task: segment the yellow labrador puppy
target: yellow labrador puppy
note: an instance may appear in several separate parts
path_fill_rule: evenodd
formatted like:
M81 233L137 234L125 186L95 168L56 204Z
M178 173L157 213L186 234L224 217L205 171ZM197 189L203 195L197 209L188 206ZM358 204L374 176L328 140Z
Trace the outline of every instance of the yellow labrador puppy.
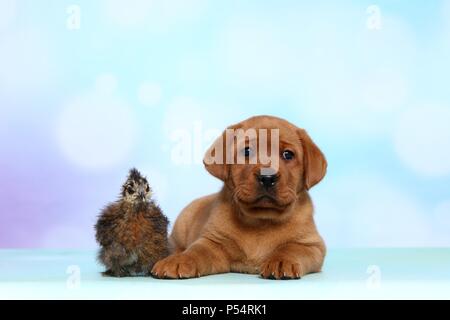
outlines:
M206 169L214 176L222 180L224 184L220 192L195 200L184 209L176 220L170 239L172 255L156 263L152 270L153 276L161 278L190 278L219 273L236 272L260 274L263 278L284 279L297 279L306 274L320 271L324 260L326 249L323 241L316 228L313 216L313 205L307 191L322 180L326 173L327 163L323 154L306 132L285 120L270 116L256 116L230 127L218 138L208 151L204 160ZM258 149L270 150L265 162Z

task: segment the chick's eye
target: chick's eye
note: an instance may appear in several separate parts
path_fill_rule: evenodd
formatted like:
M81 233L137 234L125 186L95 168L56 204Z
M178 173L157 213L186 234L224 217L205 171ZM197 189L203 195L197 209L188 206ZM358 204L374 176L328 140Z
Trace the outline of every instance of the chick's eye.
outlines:
M294 158L294 154L293 152L289 150L285 150L282 155L283 157L283 159L288 160L292 160Z
M150 188L147 184L146 191L147 192L151 191L150 190Z
M134 194L134 191L132 187L127 187L127 192L130 194Z
M243 153L245 157L249 157L251 154L251 149L250 147L246 147L243 149Z

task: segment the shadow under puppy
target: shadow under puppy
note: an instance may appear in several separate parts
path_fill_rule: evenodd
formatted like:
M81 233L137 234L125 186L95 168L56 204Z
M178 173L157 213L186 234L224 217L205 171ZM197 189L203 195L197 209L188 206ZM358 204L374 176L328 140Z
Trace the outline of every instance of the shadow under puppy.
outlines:
M326 172L327 163L323 154L305 131L285 120L269 116L257 116L229 127L207 152L204 161L206 168L212 175L225 182L220 192L195 200L184 209L176 220L169 242L174 254L154 264L152 274L157 278L188 278L227 272L259 273L263 278L286 279L296 279L308 273L320 271L325 257L325 245L316 228L313 216L313 206L308 190L321 181ZM279 148L274 155L279 162L278 170L274 172L264 171L269 165L263 164L257 155L258 136L239 139L236 133L239 129L244 130L254 129L279 130ZM236 158L238 154L243 155L246 160L244 164L231 163L227 160ZM223 149L220 163L211 161Z
M130 276L149 275L154 263L168 255L168 243L167 234L168 220L159 207L151 198L152 192L147 180L135 169L131 169L127 179L123 185L120 198L115 202L110 204L103 209L96 225L96 238L101 247L97 258L107 269L103 274L118 277Z

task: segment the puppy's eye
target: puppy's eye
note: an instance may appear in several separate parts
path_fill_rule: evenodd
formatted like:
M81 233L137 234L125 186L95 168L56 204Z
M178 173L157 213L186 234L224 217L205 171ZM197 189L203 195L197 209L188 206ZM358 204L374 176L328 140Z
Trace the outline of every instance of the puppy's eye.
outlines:
M288 160L292 160L294 158L294 154L293 152L289 150L285 150L282 155L283 157L283 159Z
M243 153L245 157L249 157L251 154L251 149L250 147L246 147L243 149Z

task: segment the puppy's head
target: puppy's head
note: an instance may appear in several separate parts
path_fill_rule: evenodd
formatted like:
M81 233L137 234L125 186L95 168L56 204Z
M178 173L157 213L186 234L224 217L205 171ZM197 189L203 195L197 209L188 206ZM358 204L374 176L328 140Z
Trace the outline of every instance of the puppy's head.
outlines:
M322 180L326 172L327 163L323 154L305 131L282 119L269 116L257 116L249 119L227 128L206 153L204 160L205 167L212 175L222 180L231 192L233 201L243 214L256 218L267 219L276 219L281 217L293 206L301 192L309 189Z

